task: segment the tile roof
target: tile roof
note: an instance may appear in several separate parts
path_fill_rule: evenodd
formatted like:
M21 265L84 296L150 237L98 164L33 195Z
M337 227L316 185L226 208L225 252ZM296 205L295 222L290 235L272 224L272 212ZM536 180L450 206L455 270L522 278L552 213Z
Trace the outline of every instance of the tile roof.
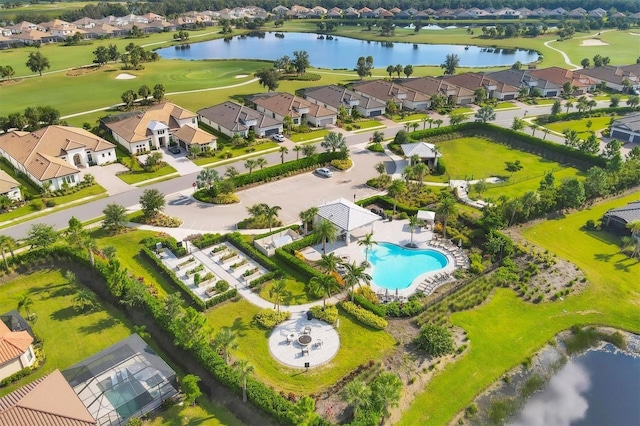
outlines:
M245 106L240 105L233 102L228 101L221 104L199 110L197 114L233 132L242 132L248 130L250 126L243 124L249 120L257 120L256 128L263 128L279 125L281 122Z
M312 88L305 91L305 95L318 101L331 106L337 109L340 105L348 106L351 101L357 101L359 106L366 109L380 107L384 107L384 104L371 98L368 98L346 88L334 85L317 88Z
M578 70L574 73L617 84L621 84L626 79L633 81L638 82L640 77L635 69L628 67L622 67L606 65L607 66L596 67ZM640 72L640 64L636 67Z
M8 174L4 171L0 169L0 194L4 194L15 188L20 186L20 184Z
M58 157L66 155L69 150L83 148L97 152L113 148L115 145L83 129L72 127L56 125L51 125L33 132L14 131L0 135L0 148L14 159L25 167L28 172L41 181L57 177L65 176L79 171L68 162Z
M22 387L0 399L0 425L5 426L87 426L96 425L95 421L62 375L58 369L50 374Z
M134 114L127 114L125 119L119 120L115 117L114 121L104 122L107 127L129 142L135 142L147 140L149 138L148 127L152 121L161 122L168 126L172 130L177 130L180 126L176 120L192 118L197 117L197 114L169 102L165 102L151 107L145 111Z
M538 78L546 80L558 85L562 86L564 83L569 82L574 86L581 88L596 84L597 82L587 76L588 77L581 76L576 72L557 67L542 68L544 69L529 70L528 74Z
M10 330L1 320L0 323L0 365L18 358L25 353L33 341L33 337L26 331L19 331L15 332Z
M635 220L640 220L640 201L634 201L622 207L610 210L605 213L605 217L609 217L613 216L621 220L626 223L629 223Z
M408 79L402 82L403 86L432 96L437 94L445 96L469 96L473 95L473 91L450 83L445 80L431 77L422 77L420 78Z
M259 95L250 98L253 103L279 115L284 116L289 116L294 118L302 116L301 110L307 109L306 114L315 117L322 117L335 115L335 112L311 103L297 96L286 93L271 93L273 94Z
M444 81L474 91L479 87L500 86L499 88L501 92L517 92L518 88L512 85L504 83L499 83L485 75L473 72L468 72L466 73L444 77Z
M336 226L345 231L351 231L379 220L379 216L343 198L341 198L319 206L317 215L331 222Z
M353 89L367 96L386 101L391 100L395 102L401 102L401 99L406 98L407 89L395 83L385 80L375 80L371 81L367 81L354 84Z
M618 119L613 123L613 127L621 128L629 131L636 132L640 132L640 113L635 113L637 114L632 114Z
M415 155L421 158L425 158L429 159L442 157L442 153L439 153L435 145L423 142L407 144L402 144L401 147L405 156L409 158Z
M208 144L216 141L218 139L216 137L200 129L189 126L183 126L174 133L174 137L175 137L191 145L192 144L200 145L204 144Z

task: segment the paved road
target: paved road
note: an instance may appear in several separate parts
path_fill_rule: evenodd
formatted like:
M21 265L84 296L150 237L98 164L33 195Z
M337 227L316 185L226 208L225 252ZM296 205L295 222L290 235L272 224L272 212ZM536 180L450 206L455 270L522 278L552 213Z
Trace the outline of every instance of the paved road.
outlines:
M202 204L188 197L192 192L192 185L196 180L197 173L193 173L144 187L157 189L167 196L167 214L181 218L184 222L184 227L210 231L230 229L239 221L246 217L246 206L258 201L283 207L280 217L287 223L296 220L299 212L314 205L340 197L352 199L354 193L358 199L371 194L361 186L366 180L375 175L372 165L382 160L392 163L389 157L364 151L361 146L369 140L372 132L359 133L346 136L348 144L355 153L353 157L355 165L352 170L344 174L340 172L324 182L309 174L283 180L237 193L243 204L232 206L214 206ZM17 239L24 239L31 224L42 222L52 225L57 230L66 228L70 216L74 216L83 222L100 216L107 204L113 203L125 206L130 209L137 209L143 189L132 187L129 191L58 212L36 219L3 229L1 233ZM498 111L495 124L505 127L510 127L514 117L522 117L525 111L519 110ZM231 165L241 172L245 172L244 159L215 168L222 176ZM387 121L388 127L383 130L386 137L392 137L398 131L404 129L403 125ZM550 113L551 106L527 107L527 116L546 114ZM263 155L270 164L280 163L280 153L275 152ZM546 139L559 143L565 142L562 137L549 134ZM285 157L285 161L294 159L296 155L292 150ZM608 106L608 102L601 101L597 103L599 108ZM388 172L393 173L393 164L389 165ZM542 136L539 130L536 135Z

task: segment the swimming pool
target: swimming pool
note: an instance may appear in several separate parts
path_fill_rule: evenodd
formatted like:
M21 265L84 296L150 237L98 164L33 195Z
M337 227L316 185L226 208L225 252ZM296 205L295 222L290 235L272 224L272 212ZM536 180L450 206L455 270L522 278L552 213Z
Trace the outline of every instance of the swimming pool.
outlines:
M435 271L444 268L448 263L446 256L437 251L429 249L411 249L398 246L394 244L382 242L370 249L368 259L373 268L372 277L375 284L380 287L391 290L402 289L408 288L417 277L428 272Z

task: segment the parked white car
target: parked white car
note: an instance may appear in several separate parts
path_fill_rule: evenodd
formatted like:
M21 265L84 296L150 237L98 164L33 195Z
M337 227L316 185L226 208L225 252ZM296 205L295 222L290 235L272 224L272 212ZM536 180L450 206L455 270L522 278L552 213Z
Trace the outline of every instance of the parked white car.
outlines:
M319 168L315 170L315 173L320 176L328 178L332 177L332 171L327 168Z
M283 134L274 134L272 137L272 139L278 142L284 142L285 140L285 138Z

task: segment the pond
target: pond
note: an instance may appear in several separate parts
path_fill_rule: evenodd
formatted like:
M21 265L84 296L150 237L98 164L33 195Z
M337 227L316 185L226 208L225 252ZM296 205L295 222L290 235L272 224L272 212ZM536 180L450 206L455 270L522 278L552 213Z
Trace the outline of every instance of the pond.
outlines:
M439 65L444 62L447 54L457 54L460 58L460 67L510 66L517 61L528 63L538 59L538 53L534 51L515 49L507 49L473 46L426 44L397 43L366 41L342 37L335 37L331 40L317 38L316 34L302 33L259 33L252 36L236 36L227 40L221 39L181 46L170 47L157 50L160 56L167 59L201 60L206 59L257 59L274 60L287 55L293 58L293 51L304 50L309 53L311 66L318 68L341 69L353 69L359 56L373 56L375 68L385 68L389 65Z
M520 426L564 425L569 426L606 425L640 425L640 358L618 351L611 344L601 348L589 351L572 359L556 373L542 391L537 393L528 400L519 415L509 424Z

